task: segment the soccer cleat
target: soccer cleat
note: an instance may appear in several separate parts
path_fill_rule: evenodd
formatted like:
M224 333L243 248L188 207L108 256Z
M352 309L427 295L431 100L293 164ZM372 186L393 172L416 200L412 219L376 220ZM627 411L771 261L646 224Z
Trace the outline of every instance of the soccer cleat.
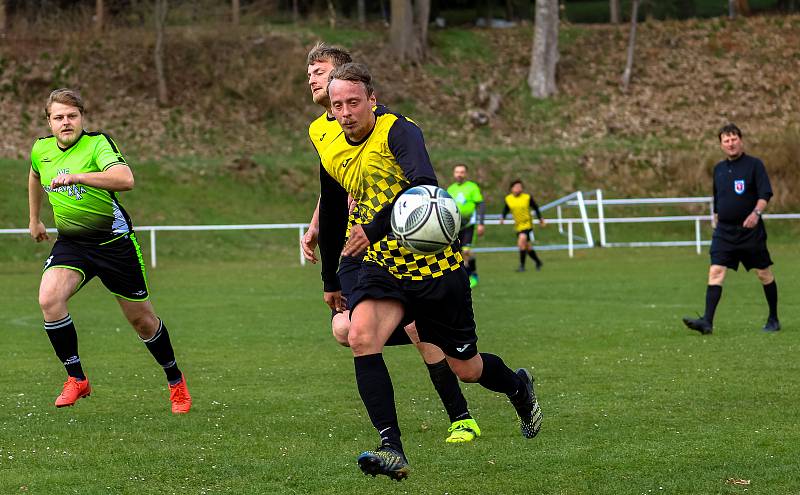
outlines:
M781 330L781 326L777 318L769 318L763 328L763 331L768 332L776 332Z
M408 477L410 471L408 467L408 462L403 454L386 445L382 445L372 451L366 451L359 455L357 460L359 467L365 475L370 475L374 477L378 475L385 475L394 480L401 481Z
M713 329L713 325L703 318L691 319L693 318L685 317L682 320L685 325L689 328L697 331L704 335L712 334Z
M518 414L520 425L520 431L525 438L531 439L538 435L540 430L543 416L535 392L533 385L533 379L530 373L524 368L519 368L516 373L524 383L526 388L526 394L521 398L510 399Z
M536 264L536 271L541 271L543 264L544 263L540 262Z
M516 272L525 272L525 266L521 265L516 269Z
M55 399L55 406L61 408L59 407L73 406L78 399L89 396L91 393L91 387L87 378L79 382L75 377L70 376L63 386L62 393Z
M469 284L470 288L473 288L478 285L478 278L477 274L473 274L469 276Z
M171 409L173 414L184 414L189 412L192 404L192 400L187 387L185 377L182 376L182 378L180 382L174 385L169 385L170 399L172 405Z
M469 442L481 435L481 431L477 423L474 419L470 418L468 419L460 420L453 422L451 426L448 428L448 432L450 432L450 436L445 441L448 443L456 443Z

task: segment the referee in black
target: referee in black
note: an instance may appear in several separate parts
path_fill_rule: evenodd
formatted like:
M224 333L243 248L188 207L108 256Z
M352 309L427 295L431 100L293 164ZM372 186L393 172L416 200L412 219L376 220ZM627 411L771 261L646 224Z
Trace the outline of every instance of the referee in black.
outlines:
M763 331L775 332L781 329L777 313L777 288L774 276L770 268L773 263L766 245L767 233L761 216L773 194L768 176L763 162L757 158L743 153L742 131L735 124L729 124L721 128L718 135L721 148L727 158L716 165L713 172L713 182L714 230L710 252L711 263L706 294L705 315L701 318L695 319L684 317L683 321L686 326L703 334L712 334L714 314L722 293L722 285L728 267L736 271L740 262L748 271L753 267L762 284L769 309L769 314Z

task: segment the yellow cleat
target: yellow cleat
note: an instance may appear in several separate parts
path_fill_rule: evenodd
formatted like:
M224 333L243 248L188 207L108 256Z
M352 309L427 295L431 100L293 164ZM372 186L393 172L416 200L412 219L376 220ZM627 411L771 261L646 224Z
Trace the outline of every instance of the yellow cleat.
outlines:
M477 423L474 419L470 418L470 419L461 420L453 422L451 426L448 428L448 432L450 432L450 436L445 441L448 443L457 443L470 442L481 435L481 431Z

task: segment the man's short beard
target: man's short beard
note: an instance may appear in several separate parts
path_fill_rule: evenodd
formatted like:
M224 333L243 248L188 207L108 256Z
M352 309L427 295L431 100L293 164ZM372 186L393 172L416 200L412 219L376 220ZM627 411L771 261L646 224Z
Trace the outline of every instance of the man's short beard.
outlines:
M314 99L315 103L326 108L330 108L331 104L330 103L330 99L326 93L326 95L319 99L320 100Z

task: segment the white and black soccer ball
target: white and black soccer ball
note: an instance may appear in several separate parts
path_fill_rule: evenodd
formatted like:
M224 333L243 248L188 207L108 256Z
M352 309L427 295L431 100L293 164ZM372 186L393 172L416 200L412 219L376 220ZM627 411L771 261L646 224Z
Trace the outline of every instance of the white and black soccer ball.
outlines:
M424 185L413 187L405 191L394 204L391 216L391 228L400 245L417 254L426 255L435 254L442 251L454 242L460 229L461 219L455 200L443 189L435 186Z

